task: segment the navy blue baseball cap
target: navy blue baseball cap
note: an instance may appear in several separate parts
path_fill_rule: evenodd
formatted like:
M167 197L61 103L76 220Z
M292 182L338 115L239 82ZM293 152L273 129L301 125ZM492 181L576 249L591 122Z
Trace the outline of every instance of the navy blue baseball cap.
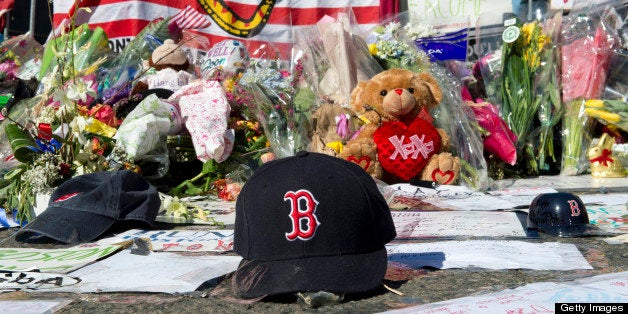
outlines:
M567 192L557 192L555 193L546 193L537 195L531 203L528 214L527 223L528 232L533 231L541 231L552 236L567 237L602 236L610 235L611 234L591 224L590 223L585 205L578 196Z
M137 173L127 170L117 171L103 171L76 176L63 183L53 191L48 206L44 211L16 233L16 241L27 241L34 236L44 236L68 244L75 244L89 242L99 237L112 227L123 223L127 228L152 228L161 204L157 189Z
M263 164L246 182L236 201L236 213L234 241L234 251L244 258L232 278L232 287L239 297L252 298L296 292L323 291L334 293L355 293L366 292L380 287L387 269L387 255L385 244L397 237L389 208L372 177L357 165L342 159L319 153L302 151L293 156L280 159Z

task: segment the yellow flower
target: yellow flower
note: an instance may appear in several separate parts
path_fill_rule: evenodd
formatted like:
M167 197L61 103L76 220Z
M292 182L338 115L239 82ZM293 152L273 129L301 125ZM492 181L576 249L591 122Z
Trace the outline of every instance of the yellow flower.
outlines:
M603 108L604 106L604 101L600 99L590 99L585 101L585 107L598 108Z
M534 31L535 29L536 23L531 22L533 23L528 23L524 24L521 28L521 32L523 40L523 45L525 46L529 45Z
M341 153L343 148L343 146L342 142L338 141L334 141L326 144L326 147L328 147L332 149L337 153Z
M369 53L370 51L371 55L377 55L378 50L376 44L374 43L368 45Z
M621 121L621 117L619 114L610 112L605 110L592 108L585 108L585 113L592 117L601 119L611 123L616 123Z

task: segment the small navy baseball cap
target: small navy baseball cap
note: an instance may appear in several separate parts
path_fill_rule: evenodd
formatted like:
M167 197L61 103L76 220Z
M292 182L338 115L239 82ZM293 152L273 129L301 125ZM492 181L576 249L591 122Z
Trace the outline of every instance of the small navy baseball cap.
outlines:
M547 193L537 195L531 203L528 214L527 223L527 227L528 231L541 231L547 234L555 236L564 237L603 236L611 234L595 226L590 223L585 205L579 197L571 193L563 192Z
M387 255L385 244L397 237L389 208L372 177L356 164L342 159L319 153L300 151L296 155L265 163L247 180L237 199L234 241L234 251L244 258L232 277L232 286L236 295L246 299L297 292L361 293L379 288L387 270Z
M76 176L63 183L53 191L48 206L44 211L16 233L16 240L24 242L35 236L44 236L68 244L76 244L89 242L97 238L116 225L123 225L128 228L152 228L161 204L157 189L137 173L127 170L117 171L103 171Z

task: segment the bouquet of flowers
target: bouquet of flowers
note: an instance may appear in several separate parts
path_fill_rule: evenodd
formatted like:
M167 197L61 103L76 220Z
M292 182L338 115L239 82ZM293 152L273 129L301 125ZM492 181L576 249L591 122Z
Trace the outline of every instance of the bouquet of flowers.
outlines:
M546 60L542 60L546 56L545 52L550 46L550 37L538 21L523 23L515 22L506 28L503 35L501 82L500 86L502 99L501 114L517 137L518 156L521 162L525 162L527 175L538 175L538 165L535 159L534 146L533 140L529 137L534 121L542 102L547 99L537 91L537 86L548 84L550 82L537 82L537 78L545 78L553 68L542 67Z
M110 108L88 108L96 95L95 71L106 59L101 42L108 42L102 33L79 27L48 43L54 52L51 56L50 50L44 51L42 68L40 73L43 92L18 104L5 114L9 121L4 127L5 134L11 146L14 156L20 163L4 176L4 180L8 183L2 193L5 200L5 208L17 208L17 221L23 222L30 219L30 212L37 193L46 193L59 184L82 170L87 162L104 164L104 158L99 157L112 151L108 144L111 139L113 127L109 125L113 112ZM57 51L55 47L64 47Z
M309 144L309 118L311 106L314 102L314 94L311 89L306 83L303 76L303 67L300 59L292 60L281 59L282 54L268 42L267 50L259 49L251 55L252 61L238 82L250 97L249 102L253 109L255 120L260 122L272 150L278 158L291 156L300 150L306 150Z
M586 15L577 14L571 16L564 25L561 33L562 71L563 102L565 107L565 111L562 123L563 131L563 158L561 174L568 175L578 175L587 169L589 162L586 157L586 151L591 142L592 121L585 112L585 100L590 99L599 99L603 91L612 52L617 43L616 35L610 32L601 21L597 21Z
M402 68L417 72L426 71L429 67L430 63L428 55L417 47L412 40L435 33L428 25L423 25L413 26L409 23L402 26L401 22L391 21L385 24L376 26L366 37L366 41L370 52L382 66L384 69L397 68Z
M535 86L535 92L540 98L538 113L539 126L536 156L539 174L542 171L546 172L550 171L550 163L554 164L558 162L557 153L554 144L554 129L562 117L564 109L560 97L560 51L556 43L559 38L560 26L562 22L562 14L556 14L553 18L546 21L543 26L544 30L549 38L545 45L545 49L542 49L540 59L542 67L534 82Z

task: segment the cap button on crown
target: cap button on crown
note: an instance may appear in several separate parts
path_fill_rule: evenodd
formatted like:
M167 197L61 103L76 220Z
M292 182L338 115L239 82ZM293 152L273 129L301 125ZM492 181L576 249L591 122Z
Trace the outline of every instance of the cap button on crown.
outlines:
M297 151L296 156L300 157L304 157L310 154L308 153L310 152L303 150L298 152Z

